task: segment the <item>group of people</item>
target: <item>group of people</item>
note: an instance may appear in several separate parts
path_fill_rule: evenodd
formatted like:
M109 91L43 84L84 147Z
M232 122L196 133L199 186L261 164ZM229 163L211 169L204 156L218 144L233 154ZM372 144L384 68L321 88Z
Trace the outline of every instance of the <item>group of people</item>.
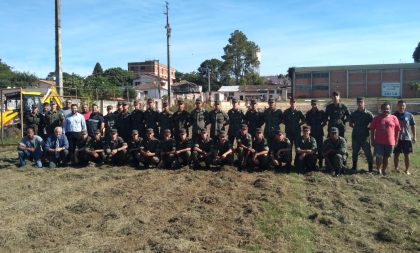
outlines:
M293 162L295 170L308 171L323 167L324 159L326 170L339 176L347 166L347 143L344 137L347 121L353 129L352 136L353 165L351 169L356 172L360 148L364 151L368 164L368 170L373 172L373 157L371 149L372 144L376 158L376 166L380 174L385 174L390 156L394 152L394 166L398 168L399 155L403 152L405 159L405 172L409 174L409 155L412 151L412 143L416 141L415 121L412 114L405 110L406 104L403 100L398 102L398 111L390 115L391 106L387 102L381 105L381 114L375 117L365 107L365 98L357 98L357 110L351 113L341 101L339 92L333 92L331 103L327 105L325 111L318 108L318 100L311 100L311 109L305 114L296 108L296 99L290 98L290 107L283 112L276 108L276 102L272 99L268 99L268 107L260 112L256 107L256 100L251 100L248 110L244 112L240 109L237 99L232 99L232 107L227 113L221 110L221 103L215 100L212 111L205 110L200 99L195 100L195 108L190 112L186 111L184 101L177 101L177 110L171 113L167 102L163 103L162 110L158 112L152 99L148 99L145 111L140 101L133 101L134 110L129 111L129 104L125 102L118 102L116 110L109 104L105 117L100 113L97 105L93 104L90 112L88 105L83 104L80 114L78 106L68 99L64 108L58 111L55 102L43 104L43 112L38 112L38 106L34 105L31 112L25 115L26 136L18 144L19 163L21 167L29 157L40 168L47 160L50 167L73 165L82 166L99 166L104 163L116 165L130 164L140 168L156 167L170 169L186 166L191 166L196 169L227 165L234 165L243 170L267 169L266 168L291 170ZM285 132L280 131L280 124L285 124ZM324 137L324 125L328 130L328 136ZM294 147L295 153L294 163L292 160L292 151Z

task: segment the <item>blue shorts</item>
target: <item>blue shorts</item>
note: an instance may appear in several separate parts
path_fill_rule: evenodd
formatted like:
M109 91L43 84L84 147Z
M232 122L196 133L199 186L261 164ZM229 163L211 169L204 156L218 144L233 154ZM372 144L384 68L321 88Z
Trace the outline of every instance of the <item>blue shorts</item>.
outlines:
M399 140L397 146L395 148L393 153L396 154L405 153L403 154L408 154L413 152L412 141L408 140Z
M374 147L374 152L375 156L383 157L385 156L389 157L391 154L393 150L393 146L391 145L379 144L375 144Z

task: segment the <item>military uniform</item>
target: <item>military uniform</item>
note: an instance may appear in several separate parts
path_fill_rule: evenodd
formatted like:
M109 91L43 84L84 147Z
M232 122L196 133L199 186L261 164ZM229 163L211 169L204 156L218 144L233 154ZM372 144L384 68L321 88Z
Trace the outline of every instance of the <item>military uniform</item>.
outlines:
M261 127L263 124L264 123L263 120L262 114L258 111L250 108L245 114L245 121L248 126L249 130L249 134L250 133L252 137L255 137L256 131L256 129Z
M45 125L46 131L48 136L54 134L54 129L57 127L62 126L64 121L64 117L62 113L56 110L54 111L48 111L45 116Z
M356 110L351 114L349 118L349 122L354 124L352 134L352 153L353 169L357 169L358 154L361 148L364 152L369 165L369 170L372 170L373 159L370 142L370 131L369 126L373 119L373 115L369 110L364 109L363 111Z
M267 141L268 140L264 138L260 140L259 141L256 137L252 143L252 148L255 150L254 156L256 152L257 153L264 151L268 151L269 149ZM258 160L258 164L254 163L251 165L255 166L258 166L260 170L261 169L265 169L267 164L268 164L268 154L266 155L261 155L256 158Z
M248 148L252 148L252 136L248 133L247 132L244 136L240 131L236 138L237 140L237 147L236 151L237 151L238 162L238 166L242 167L247 165L249 159L249 155L250 151L249 152Z
M111 113L108 114L104 116L105 130L105 138L107 138L107 139L111 137L111 130L114 128L116 128L117 114Z
M245 116L242 110L240 109L235 109L233 108L228 111L229 124L228 135L228 137L229 141L233 144L235 139L238 135L241 128L242 123L244 122Z
M89 149L88 144L91 140L92 138L89 136L85 137L87 138L82 138L78 139L76 143L75 156L75 162L76 164L85 165L89 162L89 155L88 153Z
M214 156L213 164L222 166L223 165L232 165L234 157L233 153L228 154L224 159L220 157L223 155L223 154L232 149L232 147L231 143L227 140L226 139L224 143L222 143L218 140L217 140L214 145L213 150L213 158Z
M108 155L108 159L110 163L117 165L123 165L126 159L127 150L121 150L116 153L117 154L112 155L112 150L120 148L127 144L123 139L122 137L118 136L116 140L109 139L107 143L107 147L106 154Z
M283 119L282 121L285 125L285 131L287 138L291 141L291 145L292 147L297 138L299 138L301 130L300 131L300 126L305 123L306 119L302 112L299 110L289 108L284 111L283 115Z
M139 139L135 140L132 138L128 143L128 150L129 160L134 164L138 165L138 164L140 161L140 150L142 139L140 136Z
M209 116L208 112L204 109L199 110L195 109L190 113L190 123L192 126L192 138L195 143L200 137L200 134L203 129L205 129L209 122Z
M95 162L95 163L100 165L100 164L104 163L106 156L105 151L106 153L107 147L108 149L107 144L104 138L100 138L99 140L94 139L96 138L91 138L87 145L88 148L91 152L97 150L102 150L105 152L97 152L98 156L96 159L94 156L90 155L89 160Z
M225 130L225 125L227 125L229 121L229 119L228 115L224 112L220 110L212 110L209 114L209 119L211 124L210 133L210 137L213 138L217 137L218 133Z
M189 151L185 151L181 153L177 154L177 159L179 163L179 165L184 166L189 165L189 164L191 160L191 149ZM176 143L176 150L178 151L183 149L190 148L192 148L192 142L190 139L186 138L184 141L178 140Z
M159 132L158 124L159 122L159 113L154 109L148 108L144 113L144 120L146 129L148 129L150 128L154 130L154 133L158 134Z
M195 143L194 147L200 148L199 149L204 152L199 152L195 150L192 152L192 156L195 167L201 167L199 162L205 162L207 168L211 163L213 158L212 154L213 150L213 140L210 138L206 138L208 139L204 140L201 138Z
M152 153L156 153L156 155L152 157L148 156L141 155L140 158L141 166L143 166L147 168L151 166L156 166L159 164L160 160L160 141L154 137L150 139L143 139L142 143L141 144L141 150L145 152L148 151Z
M309 138L305 140L303 136L301 136L296 139L296 144L295 142L296 147L295 166L296 169L304 171L313 170L315 170L316 166L317 154L317 145L316 141L314 137L309 136ZM305 154L302 160L298 157L300 156L297 152L301 150L312 150L314 154Z
M176 143L174 139L172 138L167 139L169 140L165 140L163 139L160 143L161 159L162 167L166 169L172 168L171 169L176 167L175 163L176 157L175 153L176 149Z
M311 127L311 131L310 135L315 138L318 151L322 151L323 144L324 140L323 141L324 133L323 128L325 125L325 112L322 110L314 110L310 109L306 114L306 123ZM321 168L322 166L322 152L318 152L319 167Z
M269 146L269 154L271 162L271 163L274 167L273 162L275 160L279 162L279 164L278 168L280 168L283 162L284 164L285 162L289 170L290 168L292 159L291 144L289 138L285 138L282 140L273 139ZM290 149L287 151L280 151L283 149Z
M282 111L279 109L274 109L266 108L268 109L264 110L263 117L265 125L264 128L264 135L267 139L271 140L274 136L274 132L278 130L280 130L280 125L282 117Z
M145 138L146 136L146 129L144 121L145 118L144 111L139 109L136 109L132 111L130 116L131 118L131 123L132 125L131 130L137 130L140 136L140 137Z
M190 123L190 113L184 110L185 111L181 111L177 110L172 116L173 128L173 135L175 139L178 139L180 129L185 129L188 135Z
M130 134L132 129L131 122L131 116L129 112L128 111L126 112L122 112L118 114L115 127L116 127L121 138L123 138L124 141L129 141L131 137Z
M348 119L350 114L348 108L344 104L340 103L336 105L334 103L330 103L332 104L327 105L325 113L326 115L326 120L328 120L328 129L334 127L338 128L339 132L340 137L344 137L345 131L346 125L345 127L346 122Z
M34 129L34 133L37 134L39 133L42 116L42 114L38 113L35 114L31 112L30 112L26 114L25 113L24 121L26 129L29 127L31 127Z
M324 158L326 162L327 170L335 170L336 175L338 175L342 173L342 171L345 167L347 156L347 151L346 142L344 138L340 136L339 135L339 140L335 141L330 138L326 139L323 146L323 150ZM329 150L333 151L328 154L326 154Z
M159 119L160 135L159 135L162 140L163 138L163 132L165 129L169 129L173 134L173 118L172 120L173 113L168 111L169 112L160 112L159 115Z

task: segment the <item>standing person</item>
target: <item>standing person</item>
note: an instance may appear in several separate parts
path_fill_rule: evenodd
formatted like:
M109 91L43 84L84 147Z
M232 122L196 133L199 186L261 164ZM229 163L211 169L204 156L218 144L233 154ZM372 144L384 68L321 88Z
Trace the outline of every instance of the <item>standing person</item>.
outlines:
M169 107L167 102L166 101L162 103L162 112L159 113L159 120L160 134L159 134L161 139L163 139L164 131L164 130L169 129L172 134L173 130L173 118L172 120L173 113L169 111Z
M413 143L416 144L416 131L414 118L411 113L406 111L406 103L404 100L400 100L397 105L398 109L393 115L396 116L399 121L401 130L398 142L394 150L394 162L395 170L399 170L399 157L402 152L404 154L405 170L405 174L410 175L409 169L410 163L409 156L413 151ZM411 134L409 133L411 128Z
M332 127L336 127L339 131L339 135L343 138L345 134L346 122L348 119L350 114L348 108L344 104L340 103L340 93L336 91L335 90L332 94L332 103L326 106L326 116L325 120L328 121L328 130Z
M264 124L265 122L264 131L264 135L267 139L271 141L275 134L274 133L275 131L280 130L280 125L282 117L282 112L280 109L276 109L276 104L274 100L275 99L269 98L268 103L269 107L268 108L264 110L263 114Z
M224 131L221 131L218 136L218 138L215 143L213 147L213 164L218 166L231 165L232 165L234 157L231 143L227 140L226 135Z
M63 132L61 127L56 127L54 130L54 134L50 135L47 140L45 144L45 149L48 154L49 166L51 168L55 168L58 166L63 166L67 165L67 160L69 144L67 139L65 135L61 133Z
M244 121L247 125L249 129L249 134L254 138L256 133L256 129L261 127L262 126L264 122L262 113L259 112L256 108L256 100L254 99L253 98L250 102L250 106L246 113L245 112L245 117Z
M208 135L207 129L203 129L201 132L200 138L195 144L193 148L192 157L193 159L194 169L201 169L202 167L201 163L205 161L205 165L206 169L208 169L212 161L213 155L212 157L213 147L213 141Z
M221 110L221 108L220 101L215 101L214 104L214 108L209 114L209 120L211 125L210 130L210 137L213 138L217 137L218 133L221 131L225 131L225 127L228 123L229 122L229 118L227 114Z
M265 169L268 162L268 157L269 149L267 141L263 134L261 129L257 129L256 132L256 137L255 137L253 142L252 143L252 147L249 149L251 157L250 162L253 166L257 166L259 170L263 170Z
M176 144L175 140L171 137L171 131L168 129L164 129L166 130L162 130L163 137L160 143L160 152L161 160L158 166L158 167L166 169L175 169L176 167Z
M18 149L19 163L19 167L22 167L26 165L25 159L28 158L29 160L33 160L35 162L35 166L39 168L42 168L42 163L41 158L43 150L42 149L44 143L41 137L37 135L35 135L35 132L33 127L29 126L26 131L26 136L23 137L20 141L17 148Z
M158 125L159 123L159 113L156 111L155 106L153 99L149 98L147 101L147 108L144 113L145 121L145 125L146 129L152 128L157 135L158 135L159 131Z
M139 166L142 168L157 167L160 161L160 141L155 138L154 135L154 129L150 128L146 130L147 136L142 142L140 149L140 155L141 153Z
M173 135L175 139L178 139L180 129L185 129L188 135L190 124L190 113L185 110L185 105L183 100L178 100L178 110L172 115L173 129Z
M398 118L395 116L390 114L391 108L390 103L383 103L381 106L381 114L373 118L370 128L371 130L371 143L374 147L374 151L376 158L376 166L380 175L386 175L386 171L388 164L388 160L393 150L394 146L398 144L399 135L401 130Z
M296 139L300 137L301 127L306 121L305 117L301 111L296 109L296 99L292 97L289 101L290 105L290 107L284 111L283 115L282 122L285 126L285 130L286 136L287 136L291 143L291 144L292 149L294 144L296 140Z
M105 139L109 139L111 136L111 130L115 127L117 119L117 114L113 113L113 107L112 105L108 105L107 108L107 113L104 117L104 125L105 131L104 135Z
M89 110L89 107L87 103L83 103L85 104L82 104L82 109L81 113L83 116L86 122L87 122L90 117L91 113Z
M107 146L106 153L108 157L108 161L112 164L110 165L122 165L125 163L126 159L127 150L128 146L126 142L119 136L118 135L118 130L116 129L112 129L111 134L111 138L107 141L106 148Z
M178 141L176 141L176 152L175 152L177 159L177 165L180 166L185 166L190 165L191 161L191 154L192 144L191 140L187 137L187 134L185 129L181 129L180 131L180 135Z
M201 131L201 130L205 129L208 124L209 124L209 117L208 113L202 106L202 102L200 98L197 98L195 102L196 107L190 114L190 125L192 125L192 136L193 142L195 142L199 139Z
M310 136L311 129L310 126L302 126L302 135L296 139L296 149L295 164L295 168L304 172L311 171L315 170L316 166L317 156L317 146L315 138Z
M238 161L237 159L237 165L240 169L244 169L247 165L249 160L252 147L252 137L248 132L248 126L245 124L243 124L239 133L236 138L237 142L237 147L236 149Z
M69 156L71 163L75 163L75 156L76 143L80 140L82 131L87 129L86 124L86 122L83 116L79 113L78 112L78 108L77 104L73 104L71 107L72 113L65 119L64 128L65 133L69 144L68 151L69 149Z
M275 169L279 169L285 164L286 171L291 169L292 155L292 150L290 140L286 137L284 133L279 130L277 130L276 132L275 130L275 135L274 139L269 145L269 154L271 162L271 166Z
M141 138L145 138L146 136L146 130L144 122L145 116L142 106L143 106L140 101L137 100L133 102L134 108L134 109L131 113L130 117L131 117L132 130L137 130Z
M318 102L316 99L312 99L311 101L311 105L312 109L307 112L305 117L306 119L307 125L311 127L310 135L315 138L317 146L318 152L318 164L319 168L323 168L323 158L322 154L324 138L324 133L323 129L326 124L325 119L325 113L323 110L319 110L318 106Z
M44 102L43 105L42 111L40 114L40 122L38 132L38 134L45 142L48 137L46 127L46 116L47 114L50 110L50 105L48 102Z
M371 123L373 119L373 115L370 111L365 108L365 100L361 97L357 97L357 109L350 115L349 120L349 127L353 128L352 135L352 160L353 162L352 171L357 171L358 156L360 149L362 149L366 157L368 164L368 169L371 173L373 169L373 158L371 149L370 138L370 132L369 128Z
M118 101L116 107L116 109L113 113L117 115L121 113L123 110L123 103L122 101Z
M38 111L38 105L33 103L31 112L25 114L24 118L24 122L25 128L32 127L36 134L39 132L42 116Z
M71 105L73 104L71 99L66 99L65 103L65 107L62 108L62 112L65 119L68 115L72 114L71 113Z
M104 118L102 114L99 111L98 105L94 104L92 104L92 111L90 116L86 123L87 123L87 126L88 134L90 137L94 137L95 133L96 130L100 130L102 132L105 126Z
M47 136L54 134L54 129L57 127L62 127L64 122L64 117L62 113L57 110L57 105L55 101L51 101L52 102L50 104L51 108L46 114L44 118L45 125Z
M336 176L341 175L343 171L346 167L347 150L346 143L345 139L339 135L339 131L337 127L331 127L329 130L329 138L326 139L323 146L323 155L326 163L326 167L328 171L334 171Z
M245 116L243 112L239 107L238 102L236 98L232 98L232 107L228 112L229 123L228 134L228 138L231 144L233 145L236 137L237 137L241 129L241 126L244 122Z
M121 138L126 142L128 142L131 136L130 135L132 126L131 125L131 116L129 111L128 110L128 105L125 101L122 104L123 107L122 112L119 113L117 117L116 125L115 126L119 133Z

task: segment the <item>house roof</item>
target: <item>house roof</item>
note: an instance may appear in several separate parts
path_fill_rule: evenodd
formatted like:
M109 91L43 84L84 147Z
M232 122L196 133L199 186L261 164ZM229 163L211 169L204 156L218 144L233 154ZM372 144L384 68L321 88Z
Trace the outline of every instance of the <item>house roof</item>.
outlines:
M235 92L239 91L239 87L241 86L221 86L219 90L217 91L222 92Z
M291 84L290 79L283 77L280 78L278 75L275 75L271 76L265 76L261 77L263 78L270 83L276 85L281 85L285 84L289 85Z
M138 90L143 90L158 89L159 87L157 83L146 83L139 85L135 86L135 89ZM163 86L160 86L160 89L162 90L166 90L168 89Z
M280 89L284 89L287 88L281 85L245 85L247 86L243 85L245 86L239 86L239 91L244 92L245 92L264 91Z
M400 63L398 64L378 64L356 65L352 65L330 66L324 66L302 67L296 67L295 70L296 73L304 72L319 71L323 71L344 70L375 70L396 69L415 69L420 68L420 63Z
M52 86L53 86L57 83L55 81L51 80L39 80L38 83L41 84L41 83L46 84Z

